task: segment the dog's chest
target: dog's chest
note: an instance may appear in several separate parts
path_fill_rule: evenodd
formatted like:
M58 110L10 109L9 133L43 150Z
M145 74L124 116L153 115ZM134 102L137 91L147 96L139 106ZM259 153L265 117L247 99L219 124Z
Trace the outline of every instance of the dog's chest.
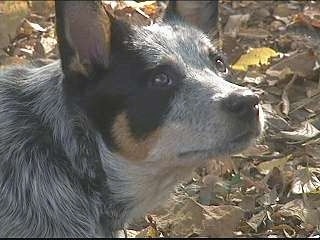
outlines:
M135 201L133 201L133 206L128 215L128 219L133 220L133 219L141 217L165 203L169 199L170 195L174 190L178 183L189 177L191 173L192 169L182 169L173 168L169 169L166 169L153 175L152 174L148 175L138 178L136 182L132 184L136 192Z
M113 164L108 163L108 168L104 170L109 173L110 181L108 186L113 194L114 198L118 201L127 203L125 217L128 222L141 217L156 208L167 200L177 184L190 176L193 168L175 167L170 167L166 164L153 163L151 164L134 164L113 159ZM111 165L113 169L110 169ZM115 176L110 176L111 174Z

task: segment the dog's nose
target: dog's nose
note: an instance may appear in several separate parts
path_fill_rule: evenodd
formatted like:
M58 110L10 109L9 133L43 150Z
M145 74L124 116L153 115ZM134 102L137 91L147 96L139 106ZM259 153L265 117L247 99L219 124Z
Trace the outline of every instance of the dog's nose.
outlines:
M249 90L236 90L223 100L222 105L223 103L223 109L240 117L243 117L253 113L256 115L260 114L259 113L259 106L258 108L259 101L259 97L251 91Z

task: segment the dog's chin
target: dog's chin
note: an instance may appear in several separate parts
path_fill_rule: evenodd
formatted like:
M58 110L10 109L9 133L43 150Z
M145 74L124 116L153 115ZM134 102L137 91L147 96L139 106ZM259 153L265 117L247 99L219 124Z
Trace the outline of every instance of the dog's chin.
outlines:
M249 131L242 134L240 134L230 140L227 140L220 142L219 146L208 148L202 149L200 148L196 150L187 151L181 152L183 153L178 154L179 158L183 159L186 161L202 161L211 160L211 159L224 157L239 153L239 152L243 151L251 145L257 138L260 134L260 131L251 132L253 131Z

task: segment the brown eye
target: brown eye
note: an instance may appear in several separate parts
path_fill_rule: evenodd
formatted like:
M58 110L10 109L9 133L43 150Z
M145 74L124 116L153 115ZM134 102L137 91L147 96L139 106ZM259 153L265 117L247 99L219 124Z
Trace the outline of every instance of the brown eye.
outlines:
M170 87L172 84L172 79L168 75L164 73L159 73L161 74L157 74L151 79L150 84L151 87L163 88Z
M218 58L217 58L214 64L215 64L215 68L220 72L222 73L226 73L227 72L227 68L225 64L222 59Z
M209 56L213 64L215 69L221 73L227 73L228 71L227 67L223 59L219 56L215 54L210 54Z

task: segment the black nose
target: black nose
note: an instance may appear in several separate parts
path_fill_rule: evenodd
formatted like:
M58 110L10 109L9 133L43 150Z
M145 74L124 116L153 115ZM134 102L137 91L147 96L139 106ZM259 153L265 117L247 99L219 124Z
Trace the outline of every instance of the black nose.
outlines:
M253 114L258 115L259 113L258 102L259 104L259 97L251 91L249 90L239 90L232 92L229 96L224 99L222 103L223 105L223 109L240 117L246 116L249 114Z

